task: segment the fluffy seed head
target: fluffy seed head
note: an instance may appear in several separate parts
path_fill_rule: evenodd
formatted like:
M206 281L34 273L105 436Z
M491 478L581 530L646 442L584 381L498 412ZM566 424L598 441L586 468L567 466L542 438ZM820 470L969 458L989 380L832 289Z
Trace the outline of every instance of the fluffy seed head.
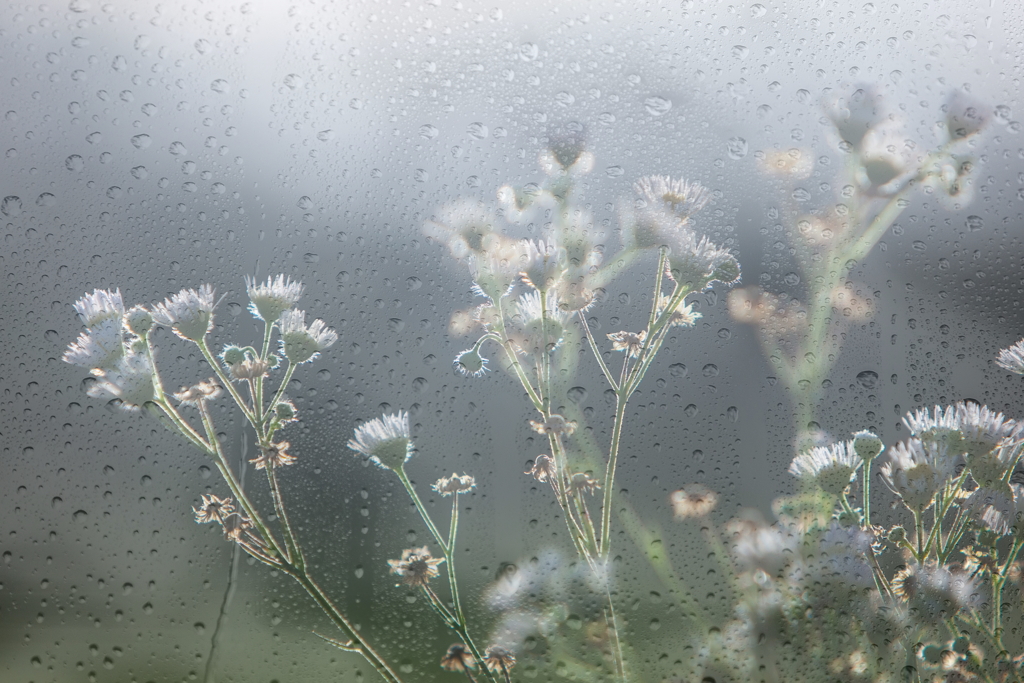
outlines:
M410 458L414 450L410 434L409 417L407 412L401 411L395 414L373 419L356 428L353 439L349 440L348 447L369 457L374 463L383 468L397 470Z
M112 319L120 323L125 311L121 293L119 289L113 291L96 289L90 294L84 296L74 303L74 307L83 323L90 328L102 321Z
M799 478L816 483L825 492L834 497L840 496L853 480L856 472L864 462L856 452L852 441L836 443L825 447L814 447L800 454L790 463L789 472Z
M112 368L96 370L98 380L89 388L87 393L94 398L111 398L118 399L122 408L129 411L136 410L145 403L154 399L155 391L152 379L152 368L147 357L140 354L129 354L120 358Z
M245 276L247 292L250 299L249 309L253 316L270 324L276 322L283 312L292 308L302 296L304 287L302 283L294 281L282 274L270 278L264 283L258 284L253 277Z
M1000 351L995 361L997 365L1015 374L1024 375L1024 338L1013 345Z
M174 333L184 339L199 342L213 327L214 292L211 285L205 284L198 289L184 289L168 298L163 302L152 307L152 314L155 322L171 328Z
M332 328L327 327L323 320L316 319L306 328L304 321L304 311L293 309L283 312L280 317L281 341L284 355L291 362L297 364L308 362L316 358L322 350L334 344L339 337Z

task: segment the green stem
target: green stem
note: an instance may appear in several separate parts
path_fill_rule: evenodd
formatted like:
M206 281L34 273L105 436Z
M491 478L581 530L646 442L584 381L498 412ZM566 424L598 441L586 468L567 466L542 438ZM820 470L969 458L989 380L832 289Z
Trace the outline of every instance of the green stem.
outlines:
M422 519L447 558L449 552L447 542L437 529L414 487L408 477L403 466L400 466L393 470L399 478L413 502Z
M250 410L235 386L225 374L217 361L210 352L205 340L205 338L195 342L208 364L212 367L220 382L230 394L247 419L254 427L257 424L254 413Z
M290 382L296 366L289 362L279 387L272 401L268 407L266 412L263 417L263 422L273 413L274 409L281 400L288 384Z
M518 354L512 343L509 339L506 327L500 298L494 302L498 313L497 318L501 336L500 341L513 368L523 387L526 391L535 408L539 411L543 412L543 403L527 377L525 371L518 358Z
M300 571L304 571L305 565L304 558L296 540L287 515L276 476L276 466L264 456L264 467L266 471L276 513L284 533L288 561L294 564Z
M610 551L610 536L612 501L614 485L615 468L616 468L625 413L628 400L621 389L616 395L616 406L609 452L604 480L604 491L602 512L601 533L599 541L599 555L607 561Z
M578 316L582 324L584 334L601 369L603 374L613 390L618 391L619 386L604 360L598 347L597 346L585 317L584 311L580 310Z

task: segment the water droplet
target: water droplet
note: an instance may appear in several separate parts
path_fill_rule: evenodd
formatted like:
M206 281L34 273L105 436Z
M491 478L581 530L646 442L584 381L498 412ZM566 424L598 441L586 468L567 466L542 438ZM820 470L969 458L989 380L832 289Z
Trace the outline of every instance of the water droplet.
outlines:
M432 139L437 137L440 131L434 126L430 124L422 124L419 129L419 134L422 138L427 139Z
M303 79L298 75L293 73L285 76L283 80L284 84L289 88L293 90L303 87Z
M196 40L194 44L195 49L201 54L206 54L211 48L211 44L208 40L200 38L201 39Z
M487 126L479 122L474 122L469 125L466 132L472 137L479 140L486 138L489 132Z
M359 98L352 98L349 103L350 108L354 110L360 110L364 107L364 102Z
M228 94L230 91L230 84L226 80L222 79L215 79L211 84L211 90L220 94Z
M336 135L333 130L329 129L318 132L316 138L322 142L327 142L334 139Z
M529 42L521 45L519 49L519 56L524 61L533 61L539 56L539 47L534 43L529 43Z
M357 566L354 571L354 574L357 579L362 578L364 574L364 570L362 566Z
M624 169L620 166L611 166L606 169L606 174L610 177L621 177L624 173Z
M799 202L803 202L807 201L811 198L811 194L807 189L803 188L795 188L792 193L792 198Z
M150 136L146 134L140 134L132 137L131 140L132 145L138 149L146 149L152 144L152 140Z
M117 55L114 59L112 63L112 69L118 72L122 72L126 71L128 65L126 60L123 56Z
M877 385L879 376L876 372L868 370L859 372L856 376L856 380L864 389L873 390Z
M681 363L676 363L669 366L669 371L671 376L679 378L685 377L688 372L686 365Z
M970 232L979 231L985 226L983 220L980 216L976 215L969 215L966 220L966 225Z
M86 12L91 9L91 3L86 0L72 0L69 4L69 10L76 13L82 13Z
M703 376L708 377L713 377L719 375L719 368L714 364L706 364L702 369Z
M63 503L63 499L61 497L57 496L52 498L51 503L51 507L54 509L60 509Z
M404 329L405 325L404 320L397 318L392 318L388 320L387 326L389 330L393 332L400 332Z
M419 168L414 171L413 177L414 181L419 182L427 182L429 179L429 173L425 169Z
M727 150L730 158L736 160L740 159L746 156L748 152L748 143L743 137L732 137L727 142Z
M143 166L132 167L131 172L132 176L137 179L143 179L147 178L149 174L147 169Z
M644 100L644 106L647 112L653 116L661 116L669 112L672 107L672 101L666 98L658 96L651 96Z
M580 386L571 387L567 392L567 398L573 403L578 404L584 401L588 395L586 389Z
M91 144L99 144L102 140L102 134L98 132L94 132L87 135L85 139Z
M80 155L74 154L67 157L65 164L66 168L71 171L81 171L84 167L84 159Z
M412 276L406 279L406 286L409 291L416 291L422 287L422 282L418 277Z
M77 521L81 520L88 516L88 513L84 510L78 510L73 513L73 520Z
M43 207L47 207L52 206L56 203L56 197L51 193L45 192L40 194L36 201L37 206Z
M151 117L156 115L158 112L158 108L153 103L147 103L141 106L141 110L144 114Z
M188 152L183 143L178 141L174 141L169 145L168 150L172 155L178 156L182 156L187 154Z
M698 407L694 404L688 404L683 410L684 414L688 417L692 417L696 416L698 412Z
M22 211L21 199L17 196L6 196L0 203L0 210L5 216L12 217L20 215Z
M205 632L205 624L201 622L197 622L193 625L197 633L202 634Z
M749 54L749 47L742 45L734 45L731 50L733 56L739 59L745 59Z
M789 286L795 286L799 284L801 280L800 275L794 272L791 272L786 274L783 278L784 283Z
M738 407L734 406L728 407L726 412L728 420L732 422L738 422Z
M763 4L757 3L751 6L751 13L753 17L757 18L765 16L767 12L766 8Z
M575 97L570 93L565 91L561 91L555 95L555 99L558 104L562 106L568 106L572 105L575 101Z

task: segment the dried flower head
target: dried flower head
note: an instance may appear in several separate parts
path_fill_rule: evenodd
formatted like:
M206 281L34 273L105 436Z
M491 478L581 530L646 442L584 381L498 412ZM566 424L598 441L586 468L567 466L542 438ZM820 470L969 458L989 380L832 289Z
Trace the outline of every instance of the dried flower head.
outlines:
M374 463L383 468L397 470L410 458L414 450L410 434L409 417L407 412L401 411L395 414L387 415L371 420L356 428L353 439L349 440L348 447L369 457Z
M530 475L540 482L544 482L551 481L553 485L556 480L556 467L554 461L549 455L541 454L536 457L532 466L524 473Z
M276 366L277 357L272 355L266 360L255 357L250 354L246 354L243 360L232 364L227 361L228 353L226 350L222 357L223 357L230 377L236 381L248 381L267 376L269 370Z
M559 414L551 414L544 422L530 421L530 425L533 430L540 434L557 434L567 436L572 435L576 428L576 422L567 420Z
M572 475L569 485L570 491L575 494L592 494L597 490L601 488L600 483L595 478L588 474L583 472L579 472Z
M276 322L285 311L293 308L303 294L304 287L300 282L292 281L287 275L280 274L275 277L269 277L265 283L258 284L253 277L245 276L247 292L250 299L249 310L253 316L270 324Z
M220 396L222 392L222 388L218 383L214 377L190 387L184 388L179 392L172 395L181 405L189 405L198 407L202 401L214 400Z
M671 312L668 324L671 326L678 326L691 327L695 325L696 321L702 317L701 313L697 312L692 309L693 304L687 304L681 299ZM657 308L657 317L662 316L671 302L671 297L667 295L660 295Z
M459 353L453 364L456 371L463 376L480 377L488 371L488 359L481 356L476 346Z
M798 455L791 463L789 470L791 474L807 481L812 481L828 494L834 497L840 496L853 480L856 472L864 462L854 449L852 441L836 443L826 447L814 447Z
M450 477L443 477L437 480L433 485L433 490L439 493L443 496L449 496L455 494L467 493L473 489L476 485L474 477L464 474L460 476L453 472Z
M475 658L465 645L461 644L453 644L442 658L440 663L441 667L449 671L453 671L464 672L468 670L474 670L478 667Z
M700 484L688 484L670 495L670 500L675 517L679 519L703 517L711 512L717 504L718 496L715 492Z
M95 398L118 398L120 407L129 411L137 409L146 402L154 400L155 394L152 368L148 358L144 355L134 353L120 357L114 367L94 370L99 380L89 387L87 394Z
M623 331L607 334L607 336L613 343L612 350L621 351L626 351L630 358L638 358L642 350L647 334L646 329L638 333Z
M242 534L247 530L252 528L252 524L249 519L238 513L233 512L223 517L220 521L226 538L239 543L242 539Z
M171 328L174 333L182 339L200 342L213 327L214 292L211 285L205 284L198 289L184 289L152 307L152 314L155 322Z
M404 584L413 587L427 586L430 579L439 576L438 565L444 562L445 558L433 558L428 548L425 546L418 548L404 549L400 560L387 560L391 569L391 573L400 576Z
M97 324L106 320L115 320L119 327L125 312L122 296L119 289L113 291L96 289L91 293L82 297L73 305L84 325L91 328Z
M490 645L484 653L484 663L488 670L495 673L502 673L506 674L512 669L516 662L514 654L508 650L498 645Z
M294 464L297 461L295 457L287 453L287 449L291 446L289 442L283 441L284 442L274 443L266 447L259 446L261 453L259 457L250 460L257 470L262 470L268 467L275 468Z
M1024 338L1013 345L1004 349L1000 350L995 362L1001 367L1015 374L1024 375Z
M199 508L193 508L197 524L208 523L215 521L221 522L226 516L234 511L234 506L231 498L229 497L222 499L212 494L202 494L201 498L202 502Z
M305 311L292 309L280 314L280 326L281 342L284 355L291 363L299 364L314 360L322 350L334 344L338 338L337 333L331 328L327 327L323 320L316 319L307 327L304 322Z

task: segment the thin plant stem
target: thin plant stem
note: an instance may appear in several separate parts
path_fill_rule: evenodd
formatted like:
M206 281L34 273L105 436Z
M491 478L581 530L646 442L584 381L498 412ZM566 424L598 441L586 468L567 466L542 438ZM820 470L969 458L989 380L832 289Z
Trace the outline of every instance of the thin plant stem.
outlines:
M584 310L579 310L578 314L585 336L600 367L604 376L613 390L618 391L619 386L604 360L597 346L585 317Z
M218 379L230 394L249 422L255 426L256 422L255 416L241 396L237 389L231 381L226 375L220 365L211 353L204 338L195 342L207 362L212 368L217 375Z
M274 409L281 400L286 389L291 379L295 369L295 365L289 361L280 385L271 402L268 406L266 412L263 417L263 422L273 413Z
M621 389L616 395L616 406L611 440L603 485L604 489L601 528L599 543L599 555L606 560L610 552L610 534L612 501L614 485L614 479L627 400Z
M304 570L305 561L298 544L288 518L276 475L276 465L269 461L264 454L264 464L271 492L276 514L283 530L287 553L287 560L296 565L300 570Z
M399 478L425 524L442 550L447 558L448 553L448 543L434 524L422 501L408 477L403 467L399 466L394 471Z

